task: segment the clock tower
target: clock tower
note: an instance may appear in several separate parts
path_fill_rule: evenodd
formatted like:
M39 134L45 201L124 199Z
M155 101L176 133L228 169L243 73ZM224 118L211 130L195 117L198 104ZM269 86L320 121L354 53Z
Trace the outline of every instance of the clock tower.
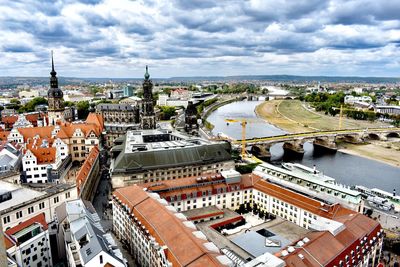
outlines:
M64 107L63 94L62 90L58 87L58 79L56 76L56 72L54 68L53 51L52 54L52 71L49 73L51 74L50 81L50 88L47 95L48 97L48 116L49 124L52 125L56 125L57 121L64 121Z
M154 106L152 90L153 86L151 79L150 81L150 76L148 72L148 68L146 65L146 71L145 76L144 74L145 79L143 83L143 98L142 102L140 118L141 120L141 128L144 129L155 129L156 127L156 119L154 110Z

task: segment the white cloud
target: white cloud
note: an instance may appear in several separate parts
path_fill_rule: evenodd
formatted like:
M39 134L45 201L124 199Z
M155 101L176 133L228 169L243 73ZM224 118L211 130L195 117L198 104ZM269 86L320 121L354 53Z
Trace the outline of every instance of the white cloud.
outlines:
M400 22L395 15L400 9L399 1L335 0L326 1L310 0L289 1L285 0L251 1L186 1L182 0L166 1L161 0L147 1L111 0L99 1L40 1L0 1L0 55L3 59L0 63L1 75L47 76L50 50L55 50L58 71L61 76L141 77L144 64L150 64L155 76L231 75L240 74L367 75L377 73L384 76L396 76L399 71L399 66Z

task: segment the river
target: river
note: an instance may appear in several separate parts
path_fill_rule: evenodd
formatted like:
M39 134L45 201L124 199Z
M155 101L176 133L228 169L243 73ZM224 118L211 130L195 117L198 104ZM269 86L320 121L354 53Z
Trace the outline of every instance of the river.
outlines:
M312 143L304 143L305 154L301 159L297 158L286 158L283 151L282 144L277 144L271 147L271 161L275 164L279 164L283 161L297 162L307 166L311 167L315 164L319 170L327 175L335 178L337 182L349 185L363 185L370 188L378 188L390 192L394 189L400 193L400 169L387 164L357 156L346 154L341 152L320 154L315 152ZM262 119L258 118L254 112L255 107L262 101L244 101L242 102L235 102L221 107L212 113L207 120L214 125L213 134L221 133L220 132L237 139L241 139L242 130L240 123L227 123L225 119L245 118L250 121L246 127L246 137L249 138L278 135L286 133L286 132L268 123Z

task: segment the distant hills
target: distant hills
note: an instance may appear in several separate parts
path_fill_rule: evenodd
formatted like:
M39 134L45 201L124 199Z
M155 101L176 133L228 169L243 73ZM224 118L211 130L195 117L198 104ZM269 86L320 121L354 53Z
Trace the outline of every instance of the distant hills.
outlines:
M196 81L200 80L217 81L239 80L256 81L266 81L289 82L347 82L370 83L395 83L400 82L400 78L388 77L375 77L339 76L307 76L285 75L241 75L237 76L222 76L208 77L204 76L200 77L172 77L168 79L173 80L190 81L188 80Z
M388 77L367 77L347 76L349 77L341 76L307 76L285 75L238 75L236 76L205 76L183 77L157 78L153 78L154 81L163 82L181 82L185 83L192 82L216 82L239 81L264 81L287 82L298 82L302 83L313 82L322 82L335 83L339 82L356 83L400 83L400 78ZM143 78L85 78L63 77L59 77L60 84L71 84L94 83L106 83L112 81L122 83L137 83L143 80ZM49 77L0 77L0 88L4 88L6 86L10 88L23 84L34 85L46 85L49 81Z

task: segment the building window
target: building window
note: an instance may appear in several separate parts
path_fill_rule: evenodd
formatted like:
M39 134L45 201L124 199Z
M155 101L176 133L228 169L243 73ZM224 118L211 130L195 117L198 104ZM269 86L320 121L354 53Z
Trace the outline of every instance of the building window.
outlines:
M59 197L58 196L54 198L54 203L58 203L59 201Z
M18 219L22 217L22 211L18 211L16 214L16 218Z
M6 224L10 222L10 216L7 216L3 217L3 224Z
M100 260L100 264L103 264L103 256L101 254L99 257Z
M39 209L43 209L45 207L45 203L43 202L41 203L39 203Z
M33 207L29 207L28 210L28 214L30 214L34 212L34 207L32 206Z
M67 192L65 195L66 198L69 198L70 196L70 192Z

